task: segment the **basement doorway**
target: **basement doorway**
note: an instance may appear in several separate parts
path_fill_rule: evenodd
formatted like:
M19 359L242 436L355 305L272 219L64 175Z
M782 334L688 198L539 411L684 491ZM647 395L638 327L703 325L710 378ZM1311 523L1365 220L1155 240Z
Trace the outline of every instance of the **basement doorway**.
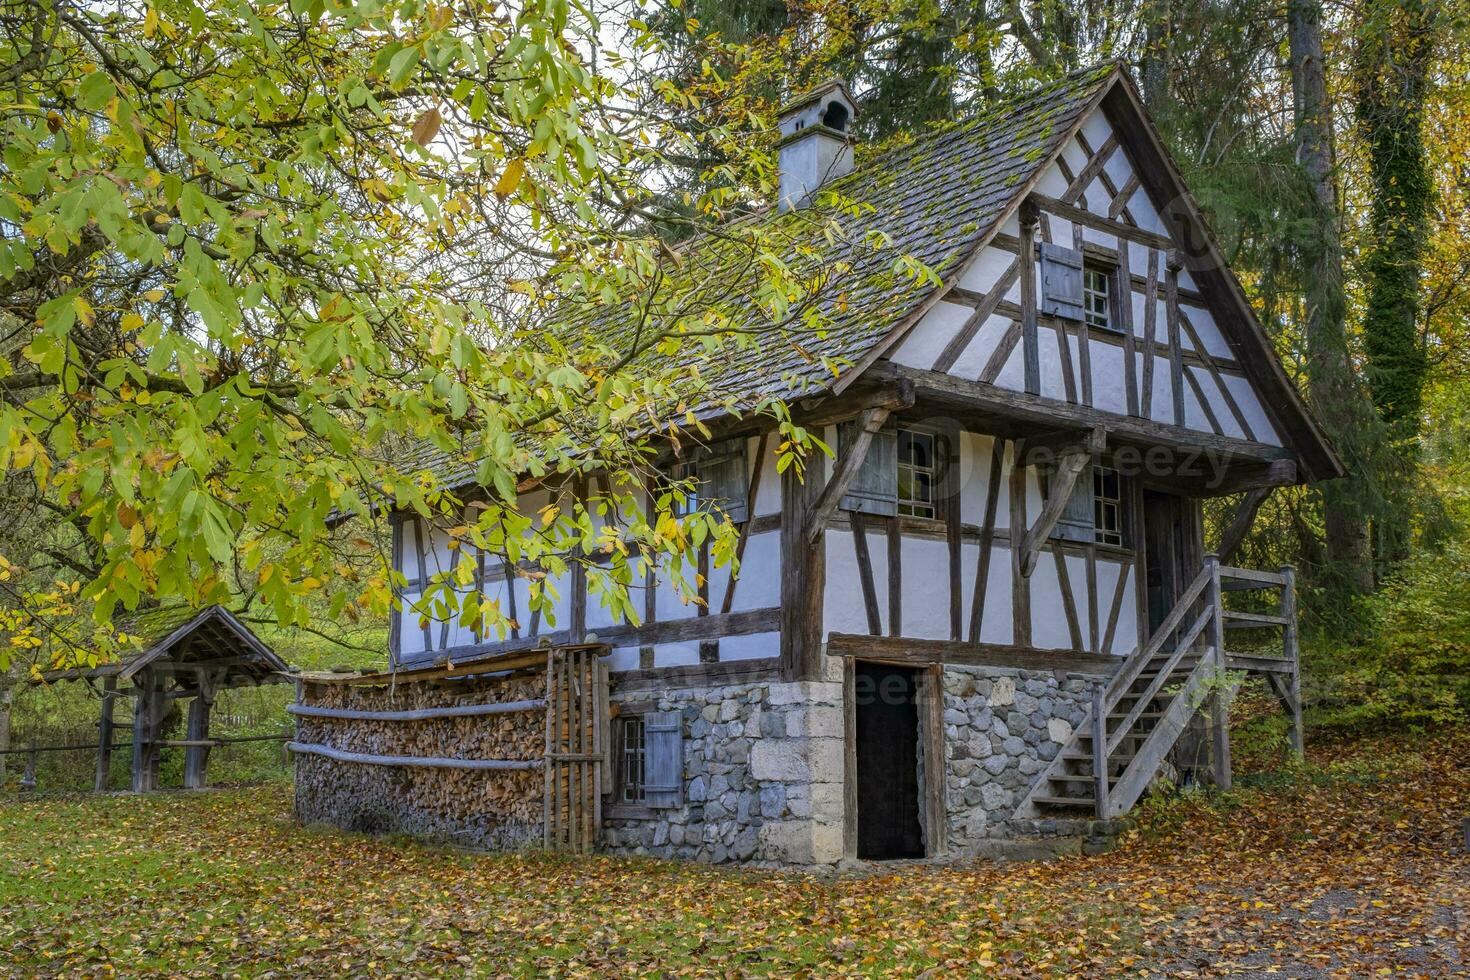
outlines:
M912 667L861 661L854 663L854 697L857 817L857 857L871 861L925 857L923 825L920 809L919 732L919 670Z

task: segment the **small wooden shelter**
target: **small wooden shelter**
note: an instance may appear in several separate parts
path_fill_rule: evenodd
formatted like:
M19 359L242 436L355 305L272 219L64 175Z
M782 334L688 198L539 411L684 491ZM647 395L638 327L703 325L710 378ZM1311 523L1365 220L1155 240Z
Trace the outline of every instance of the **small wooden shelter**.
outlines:
M95 789L107 790L113 744L114 704L118 696L133 696L132 791L141 792L157 789L161 749L169 747L185 747L185 788L204 788L210 749L226 740L210 738L210 714L218 692L226 689L287 681L292 670L236 616L219 605L204 608L170 607L142 613L123 626L126 633L141 638L141 651L132 657L95 667L52 671L42 675L42 682L85 679L103 682ZM171 702L188 699L186 735L183 739L163 738Z

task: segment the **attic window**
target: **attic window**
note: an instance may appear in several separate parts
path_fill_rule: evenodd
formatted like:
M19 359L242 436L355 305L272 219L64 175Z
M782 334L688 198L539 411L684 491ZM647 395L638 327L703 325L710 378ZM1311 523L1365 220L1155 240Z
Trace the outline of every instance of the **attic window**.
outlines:
M848 124L849 114L845 106L836 101L831 101L822 115L822 124L840 132L845 132Z
M1083 293L1085 321L1089 326L1110 330L1114 329L1110 316L1111 306L1111 277L1107 270L1089 263L1084 267L1083 278Z
M897 492L898 512L905 516L932 518L936 517L935 488L937 469L935 459L935 437L931 434L900 428L897 439Z

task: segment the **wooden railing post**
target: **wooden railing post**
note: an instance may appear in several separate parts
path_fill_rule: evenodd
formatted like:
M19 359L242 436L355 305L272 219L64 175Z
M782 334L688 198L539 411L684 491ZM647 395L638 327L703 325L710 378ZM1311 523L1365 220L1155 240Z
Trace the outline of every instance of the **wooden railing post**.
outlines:
M1213 658L1216 668L1215 686L1210 696L1212 740L1212 760L1214 781L1220 789L1229 789L1231 785L1231 767L1228 722L1228 702L1225 691L1221 685L1226 664L1224 635L1223 598L1219 556L1207 553L1205 560L1208 582L1205 594L1205 600L1211 612L1209 624L1209 642L1213 650Z
M1096 815L1100 819L1107 819L1109 815L1108 805L1109 783L1107 739L1107 685L1099 682L1093 689L1091 726L1092 732Z
M103 792L109 789L110 781L111 759L114 730L114 711L117 695L117 681L115 676L104 678L102 698L100 708L98 752L94 782L94 791Z
M1300 761L1304 756L1304 734L1302 721L1297 616L1294 575L1294 567L1284 564L1279 570L1283 580L1281 606L1281 616L1286 620L1283 630L1283 655L1290 665L1289 684L1290 739L1292 751Z

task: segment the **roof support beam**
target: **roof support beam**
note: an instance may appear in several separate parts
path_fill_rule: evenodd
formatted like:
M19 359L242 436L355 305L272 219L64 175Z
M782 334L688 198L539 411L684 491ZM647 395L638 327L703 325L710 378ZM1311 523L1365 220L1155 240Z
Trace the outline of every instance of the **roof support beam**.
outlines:
M1153 248L1168 251L1176 246L1170 238L1140 228L1107 218L1073 204L1034 192L1028 200L1039 209L1085 227Z
M1146 448L1158 446L1199 460L1203 456L1223 466L1239 462L1267 464L1277 461L1295 461L1292 450L1205 432L1188 430L1148 419L1128 417L1060 400L888 362L878 362L868 369L871 376L905 377L913 381L918 397L956 406L983 415L1051 432L1061 426L1090 429L1099 426L1105 427L1110 443Z
M1215 551L1222 562L1228 562L1243 542L1260 508L1273 491L1274 487L1259 487L1248 491L1240 502L1230 523L1223 533Z
M884 425L891 414L889 408L875 407L863 411L857 421L857 433L845 456L838 461L836 470L814 505L805 531L808 542L814 544L825 530L828 521L865 461L875 435Z
M1042 544L1047 540L1071 497L1079 477L1105 445L1105 431L1098 425L1084 441L1077 441L1075 437L1064 443L1057 469L1048 489L1047 498L1034 524L1026 532L1021 542L1020 569L1023 576L1029 577L1035 569ZM1033 459L1031 441L1028 437L1026 441L1026 453L1029 460Z

